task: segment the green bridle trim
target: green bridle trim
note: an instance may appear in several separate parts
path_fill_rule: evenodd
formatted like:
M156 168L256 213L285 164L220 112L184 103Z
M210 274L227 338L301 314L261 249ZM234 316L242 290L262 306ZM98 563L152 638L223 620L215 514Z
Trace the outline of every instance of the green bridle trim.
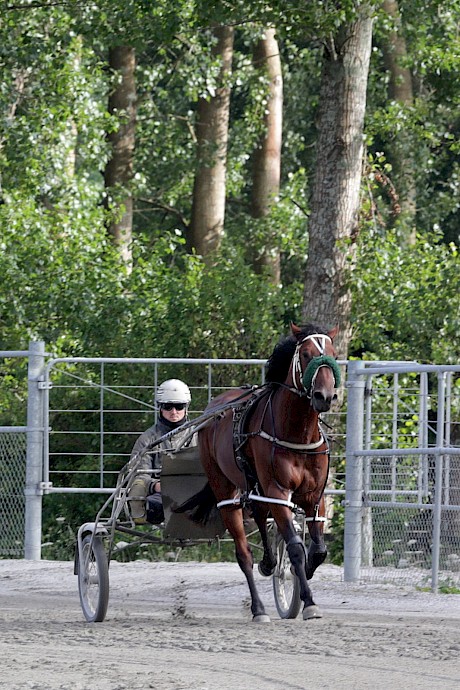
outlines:
M321 356L315 357L310 361L304 372L302 379L303 384L306 391L310 391L314 377L318 369L323 366L327 366L332 370L334 377L334 384L336 388L340 386L341 379L341 375L339 367L333 356L322 355Z

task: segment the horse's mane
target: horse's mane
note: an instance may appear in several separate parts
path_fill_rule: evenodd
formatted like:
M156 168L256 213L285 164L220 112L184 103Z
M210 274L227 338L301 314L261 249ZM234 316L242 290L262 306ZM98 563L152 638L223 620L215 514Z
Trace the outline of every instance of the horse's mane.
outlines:
M266 365L266 381L273 383L283 383L287 377L291 361L294 354L298 339L291 334L280 341L275 347ZM310 335L317 333L327 334L328 331L323 327L316 324L307 324L300 327L302 332L299 335L299 340Z

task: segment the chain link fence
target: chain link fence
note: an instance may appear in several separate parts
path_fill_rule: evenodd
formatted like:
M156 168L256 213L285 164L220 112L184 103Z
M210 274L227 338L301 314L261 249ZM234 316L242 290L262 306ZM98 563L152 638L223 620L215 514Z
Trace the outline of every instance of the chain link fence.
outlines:
M396 582L409 584L422 589L430 587L434 538L434 510L432 502L426 507L416 501L410 506L410 495L406 494L406 501L396 500L392 506L374 494L370 506L364 507L363 524L362 563L361 576L364 581ZM439 588L460 588L460 511L458 505L442 505L440 520L439 563ZM395 471L389 459L372 459L370 470L371 482L376 492L390 492ZM404 457L404 471L398 482L407 493L420 471L419 457ZM448 460L451 490L459 492L460 456L450 456ZM427 502L434 493L435 458L428 458L427 468L430 475ZM444 471L444 483L448 477ZM380 508L378 502L385 503Z
M7 433L0 433L0 465L1 469L0 478L0 556L7 557L23 557L24 553L25 507L24 489L26 478L26 433Z

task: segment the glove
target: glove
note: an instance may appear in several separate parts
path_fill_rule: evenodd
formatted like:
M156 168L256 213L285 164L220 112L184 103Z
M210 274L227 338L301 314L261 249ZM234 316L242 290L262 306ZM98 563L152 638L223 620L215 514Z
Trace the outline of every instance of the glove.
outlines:
M149 488L148 495L151 495L155 493L159 493L161 490L161 485L159 480L155 479L150 482Z

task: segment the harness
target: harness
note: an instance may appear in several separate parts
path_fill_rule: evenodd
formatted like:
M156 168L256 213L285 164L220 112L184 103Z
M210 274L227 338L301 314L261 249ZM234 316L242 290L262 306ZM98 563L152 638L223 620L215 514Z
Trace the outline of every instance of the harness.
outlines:
M246 489L243 493L239 492L234 498L221 501L217 504L218 508L231 505L241 507L252 501L257 501L265 503L283 505L292 509L296 505L291 501L292 491L287 500L270 498L263 495L258 484L258 479L243 448L250 437L259 436L272 444L272 449L276 446L299 453L312 454L319 453L318 449L326 443L326 449L320 454L327 454L329 467L330 453L327 438L319 425L320 440L308 444L292 443L278 438L265 432L261 427L274 393L273 389L262 388L254 391L248 399L233 409L233 444L235 460L238 468L245 477ZM310 398L319 368L326 366L332 369L336 386L340 385L340 371L334 358L324 354L327 341L332 342L329 336L325 334L315 334L306 337L297 344L291 364L292 370L293 387L280 384L292 392ZM301 346L307 340L312 340L321 355L313 358L310 362L302 376L299 351ZM264 395L268 396L262 416L259 430L249 433L245 431L248 422L255 405ZM305 517L306 521L323 522L327 519L318 515L319 505L315 505L315 512L313 517ZM320 495L322 496L325 488L325 484Z

